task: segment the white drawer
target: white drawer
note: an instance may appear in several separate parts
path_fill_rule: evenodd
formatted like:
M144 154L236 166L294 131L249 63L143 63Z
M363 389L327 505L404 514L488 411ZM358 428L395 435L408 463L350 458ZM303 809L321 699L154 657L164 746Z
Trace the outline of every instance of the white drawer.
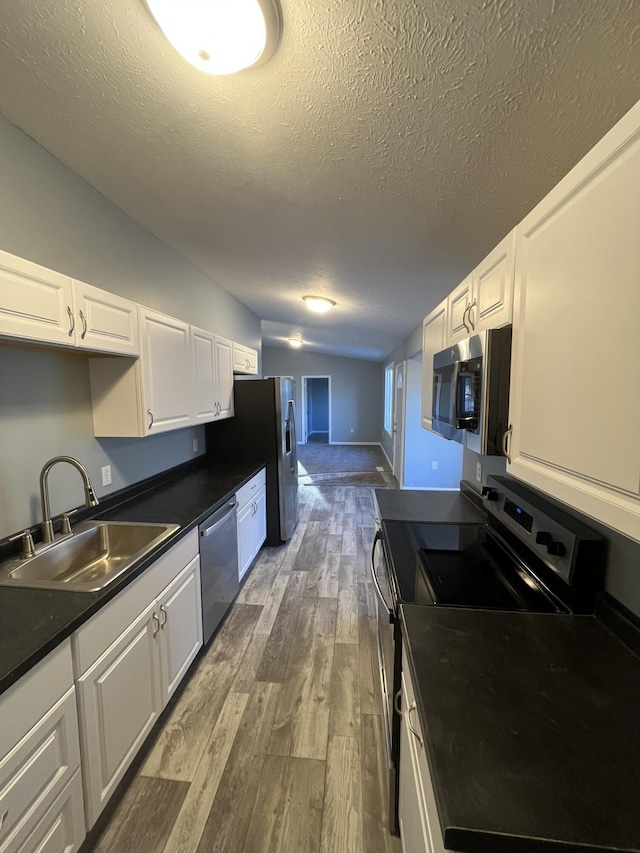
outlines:
M73 686L5 757L0 763L0 815L3 819L0 835L0 853L20 849L25 839L67 785L80 766L80 761L75 690Z
M266 469L263 468L250 480L236 491L236 498L238 505L238 512L257 495L260 490L266 483Z
M71 782L59 796L45 815L21 846L9 848L6 853L75 853L80 847L86 835L84 821L81 773L77 771Z
M198 553L198 532L195 528L162 556L79 629L72 637L73 661L75 675L78 679L147 607Z
M7 754L42 718L73 685L73 672L70 640L67 639L19 680L0 696L0 760L4 759Z

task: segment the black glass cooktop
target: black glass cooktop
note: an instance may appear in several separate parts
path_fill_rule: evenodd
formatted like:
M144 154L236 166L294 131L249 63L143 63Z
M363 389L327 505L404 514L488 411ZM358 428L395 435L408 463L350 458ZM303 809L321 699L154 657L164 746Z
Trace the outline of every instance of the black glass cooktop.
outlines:
M528 571L521 561L496 538L487 524L429 524L398 522L385 522L384 533L393 556L391 562L396 596L404 603L540 612L557 612L559 607Z

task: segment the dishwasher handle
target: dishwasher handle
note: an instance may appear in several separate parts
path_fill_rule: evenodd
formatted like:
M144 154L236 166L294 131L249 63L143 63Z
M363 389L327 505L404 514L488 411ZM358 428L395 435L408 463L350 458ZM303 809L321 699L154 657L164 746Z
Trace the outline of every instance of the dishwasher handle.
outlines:
M200 530L200 536L207 537L213 533L226 519L235 509L237 505L237 501L232 501L226 505L225 511L221 514L217 513L213 524L205 528Z

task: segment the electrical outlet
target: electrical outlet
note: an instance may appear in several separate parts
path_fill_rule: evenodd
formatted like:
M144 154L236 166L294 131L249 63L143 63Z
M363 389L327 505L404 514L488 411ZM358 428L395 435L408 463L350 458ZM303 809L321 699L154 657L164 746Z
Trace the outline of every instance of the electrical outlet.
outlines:
M476 471L476 478L478 482L482 482L482 464L479 462L477 462Z
M351 428L350 430L350 434L354 434L355 431L354 428Z
M433 462L432 460L432 470L437 470L438 466L438 462L434 460Z
M199 439L195 438L193 440L193 451L194 453L198 451L198 440Z
M112 484L112 474L110 465L106 465L101 468L102 480L102 486L108 486Z

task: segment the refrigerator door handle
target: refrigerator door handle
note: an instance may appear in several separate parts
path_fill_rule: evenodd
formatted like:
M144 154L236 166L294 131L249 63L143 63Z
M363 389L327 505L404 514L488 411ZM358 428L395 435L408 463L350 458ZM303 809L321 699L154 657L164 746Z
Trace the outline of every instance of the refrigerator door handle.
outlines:
M290 454L290 469L292 473L296 474L297 459L296 446L297 442L296 435L295 409L293 400L289 400L288 405L288 417L286 421L287 437L287 453Z

